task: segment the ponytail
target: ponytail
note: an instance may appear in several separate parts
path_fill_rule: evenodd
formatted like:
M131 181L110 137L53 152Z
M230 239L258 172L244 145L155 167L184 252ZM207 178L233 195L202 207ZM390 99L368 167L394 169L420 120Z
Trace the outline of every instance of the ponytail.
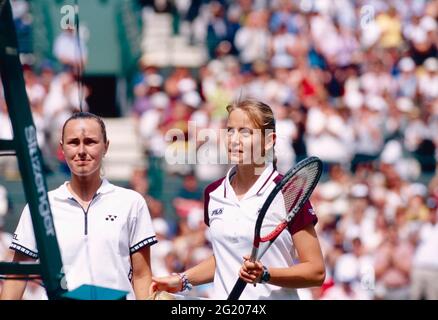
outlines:
M277 158L275 154L275 142L274 145L272 149L273 159L273 166L274 170L277 170Z

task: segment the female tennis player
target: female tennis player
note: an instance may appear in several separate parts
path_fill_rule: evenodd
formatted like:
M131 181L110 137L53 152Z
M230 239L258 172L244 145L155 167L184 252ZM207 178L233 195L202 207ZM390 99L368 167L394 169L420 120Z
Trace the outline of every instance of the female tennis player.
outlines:
M214 299L227 299L238 277L253 285L247 286L239 298L243 299L298 299L297 288L320 286L325 278L325 268L319 242L314 229L317 219L309 202L306 202L301 211L293 218L286 231L282 232L265 254L259 261L251 262L249 256L253 242L254 228L258 212L271 191L281 179L281 175L276 171L275 163L268 161L272 156L276 139L275 128L275 121L271 107L261 102L249 99L230 104L227 108L228 112L227 129L227 147L229 159L234 165L225 177L209 185L204 194L205 222L210 228L213 256L182 273L159 278L153 277L150 293L158 291L166 291L174 293L190 289L192 285L198 285L214 281ZM270 208L271 212L284 210L282 202L274 202ZM265 219L269 222L269 211Z
M150 253L150 246L156 242L149 212L143 197L134 191L118 187L101 178L100 174L103 160L109 146L104 122L96 115L84 112L73 114L64 124L60 143L67 163L71 171L71 180L49 193L49 198L62 259L67 289L72 290L83 284L90 284L129 292L127 299L142 299L147 297L151 282ZM10 249L15 250L14 261L38 260L38 254L29 209L26 205L21 217ZM1 294L1 299L21 299L26 285L25 281L7 280Z

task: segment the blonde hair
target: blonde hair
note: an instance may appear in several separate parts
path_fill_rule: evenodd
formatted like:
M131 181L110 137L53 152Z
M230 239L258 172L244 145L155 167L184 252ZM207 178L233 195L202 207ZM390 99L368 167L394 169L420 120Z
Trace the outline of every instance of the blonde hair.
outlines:
M245 99L231 102L226 108L229 116L232 111L239 109L245 112L248 117L253 123L257 129L261 129L264 137L265 137L267 132L275 132L275 120L273 112L270 106L258 100L252 99ZM276 159L274 151L275 143L272 149L272 151L274 168L276 168Z

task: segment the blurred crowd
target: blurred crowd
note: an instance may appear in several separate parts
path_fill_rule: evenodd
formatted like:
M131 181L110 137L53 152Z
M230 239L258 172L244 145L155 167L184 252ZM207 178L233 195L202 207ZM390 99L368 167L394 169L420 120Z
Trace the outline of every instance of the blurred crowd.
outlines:
M325 163L325 175L311 198L319 220L317 227L327 267L327 278L322 288L300 290L301 299L438 299L438 176L436 171L438 154L438 0L362 0L299 0L175 1L142 1L157 11L172 11L192 42L205 45L209 58L206 64L196 69L181 67L163 70L143 58L139 63L139 73L134 79L134 97L132 113L145 154L145 167L134 171L128 186L144 195L150 209L159 243L152 248L152 266L154 274L163 275L184 270L211 255L207 229L203 221L202 186L224 175L228 167L218 163L220 137L204 139L197 134L203 129L218 131L224 127L226 116L225 106L232 100L250 96L268 103L275 112L277 134L276 153L279 171L284 172L298 161L308 156L319 156ZM58 157L56 146L58 129L67 115L77 108L78 87L74 75L67 70L56 74L48 63L39 68L24 68L26 87L39 135L38 140L46 157ZM170 150L187 152L189 142L194 140L197 151L208 148L209 152L199 153L198 164L170 164L165 162L165 153ZM181 176L183 183L171 205L178 220L170 219L164 212L165 175ZM0 139L8 138L6 105L0 95ZM192 291L190 295L209 297L212 286L204 285ZM184 133L184 140L174 141L165 136L172 129L178 129Z

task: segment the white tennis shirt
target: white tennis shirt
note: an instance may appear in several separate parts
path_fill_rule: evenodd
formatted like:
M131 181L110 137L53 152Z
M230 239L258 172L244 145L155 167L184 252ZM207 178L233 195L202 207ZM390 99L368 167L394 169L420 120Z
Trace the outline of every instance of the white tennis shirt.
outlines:
M131 265L131 255L146 246L152 245L157 242L151 221L150 214L144 199L138 192L115 186L104 179L90 204L87 212L73 197L67 187L67 182L56 189L48 193L65 275L68 289L72 290L83 284L90 284L115 289L129 291L127 299L134 299L135 297L131 283L132 270ZM12 242L11 248L37 260L38 255L29 208L25 206Z
M282 176L275 170L272 164L267 166L256 182L241 200L238 200L230 183L230 179L235 173L236 167L231 168L225 177L209 185L205 190L205 222L210 228L211 241L216 262L216 267L214 279L214 299L226 299L231 291L237 279L243 260L243 255L250 255L253 241L255 225L258 213L269 194L280 180ZM307 202L302 209L293 219L287 230L283 231L260 260L265 266L279 268L291 266L298 261L291 235L302 229L310 223L316 224L317 218L309 202ZM257 284L257 286L247 285L240 298L244 300L275 299L299 299L296 289L278 287L270 284ZM276 225L280 222L274 213L285 212L284 203L280 192L274 201L266 215L264 223Z

